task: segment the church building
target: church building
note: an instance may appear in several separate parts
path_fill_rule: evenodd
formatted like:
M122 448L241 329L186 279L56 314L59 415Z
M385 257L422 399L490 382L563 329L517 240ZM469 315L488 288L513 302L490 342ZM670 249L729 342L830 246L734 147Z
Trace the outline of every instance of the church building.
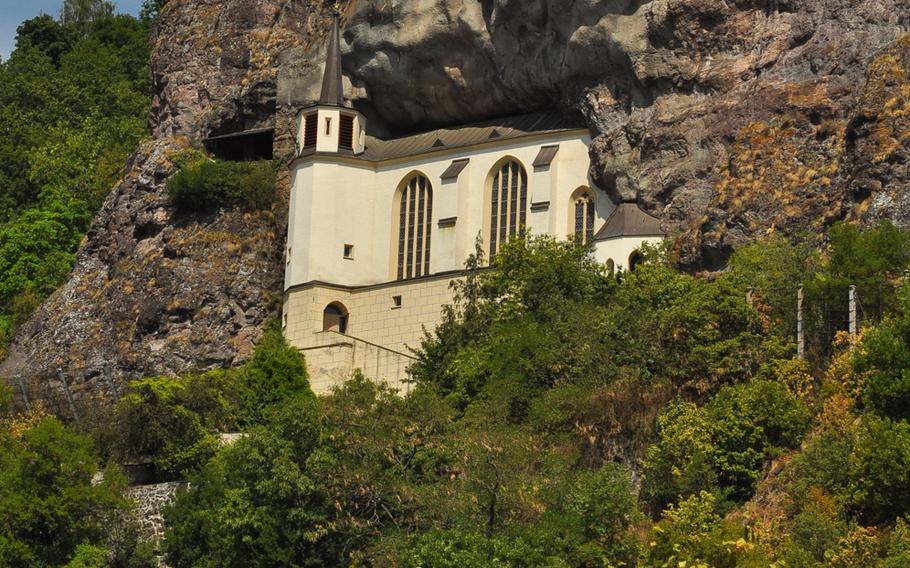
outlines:
M633 269L642 242L658 242L664 237L657 219L644 213L634 204L614 204L605 192L595 186L588 175L590 132L555 113L535 113L387 139L369 136L365 117L345 101L343 93L339 29L336 19L329 41L320 101L299 111L296 157L291 164L291 191L286 257L283 327L287 340L305 354L313 390L320 394L347 380L356 368L372 379L385 381L395 388L406 389L407 370L425 329L432 330L441 318L442 306L452 302L451 280L457 279L479 236L488 259L506 241L523 230L565 238L578 237L593 244L595 257L613 270Z

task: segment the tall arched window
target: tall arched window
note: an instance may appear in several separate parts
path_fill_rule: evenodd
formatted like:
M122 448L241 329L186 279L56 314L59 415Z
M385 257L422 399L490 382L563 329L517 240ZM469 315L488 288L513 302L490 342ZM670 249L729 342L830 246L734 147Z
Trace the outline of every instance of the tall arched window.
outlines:
M432 190L430 182L424 175L416 174L402 188L399 201L398 246L397 279L402 279L419 277L429 274L430 262L432 215Z
M491 257L496 254L497 250L510 238L522 230L526 223L527 217L527 174L521 164L514 160L509 160L496 169L493 174L490 207L490 245L489 252Z
M571 206L571 224L575 237L585 244L593 240L595 216L595 203L593 195L588 188L579 188L573 195Z

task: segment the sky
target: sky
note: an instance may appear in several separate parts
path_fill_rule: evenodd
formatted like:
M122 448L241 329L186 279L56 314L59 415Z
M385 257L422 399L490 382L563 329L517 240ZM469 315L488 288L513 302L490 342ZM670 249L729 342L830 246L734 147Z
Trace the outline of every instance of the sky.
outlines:
M15 45L16 29L22 21L29 19L44 13L57 17L64 0L0 0L0 56L5 60ZM118 12L137 15L143 0L114 0Z

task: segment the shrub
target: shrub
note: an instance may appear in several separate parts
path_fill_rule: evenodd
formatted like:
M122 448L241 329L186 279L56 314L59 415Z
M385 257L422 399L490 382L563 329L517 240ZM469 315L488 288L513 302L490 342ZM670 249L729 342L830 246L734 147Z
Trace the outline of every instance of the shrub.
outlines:
M864 333L860 349L855 351L854 362L856 372L864 375L862 386L863 402L881 415L896 419L910 419L910 284L904 284L898 294L898 310L875 328L869 330Z
M850 491L853 506L858 510L864 519L874 523L887 522L910 511L910 424L902 421L897 422L867 414L858 430L854 449L850 459Z
M0 429L0 527L0 566L27 566L62 565L71 558L80 544L101 545L109 527L126 505L119 495L123 480L112 467L107 469L103 483L93 484L92 479L99 469L89 440L70 431L54 418L35 416L11 427L8 432Z
M151 458L159 471L166 476L180 478L206 461L214 454L218 446L217 431L232 430L235 421L231 411L236 405L225 393L231 393L230 376L221 370L198 375L191 375L184 378L151 378L131 382L132 392L115 406L109 424L102 425L99 437L115 459L122 463Z
M662 519L652 530L645 566L711 566L717 568L755 566L769 566L763 552L756 544L746 539L743 530L723 521L716 509L717 505L715 498L712 494L703 491L680 502L678 506L672 506L663 512Z
M658 440L648 451L644 460L642 494L654 513L680 497L686 497L700 490L718 490L736 502L743 502L751 496L767 460L777 456L783 449L796 447L809 426L810 414L808 408L779 382L755 380L748 383L724 388L703 408L684 402L673 403L658 419Z
M249 425L261 422L267 409L271 406L296 396L314 396L309 385L305 360L302 354L289 344L279 329L273 325L264 334L257 345L250 361L237 372L240 389L242 420Z
M784 449L797 447L808 428L811 416L808 408L781 383L762 380L755 380L748 383L724 388L709 402L708 409L713 428L714 454L714 463L720 483L733 499L738 502L748 499L752 494L763 470L765 461L776 456Z
M637 550L637 540L630 530L639 517L635 492L630 473L627 467L614 463L607 463L597 472L584 472L578 478L568 500L567 509L581 520L586 538L599 543L610 560L611 564L622 565L631 561L635 558Z
M333 565L341 553L334 543L331 517L336 505L327 498L320 479L311 474L309 463L314 458L319 438L319 422L314 397L299 397L271 411L265 425L254 428L247 437L222 451L193 477L189 490L179 494L174 503L164 511L167 529L163 545L169 564L177 568L203 565L264 567Z
M654 515L679 498L685 498L696 493L701 489L712 489L716 487L716 476L712 459L714 447L711 437L711 427L706 412L694 404L680 401L671 404L657 419L658 440L648 449L642 465L642 497Z
M182 168L167 181L167 191L173 203L180 209L189 211L206 209L220 206L239 207L247 209L265 209L272 203L275 194L276 174L274 164L270 161L242 162L232 162L200 158L198 151L193 153L180 155L174 160L178 165L183 164Z

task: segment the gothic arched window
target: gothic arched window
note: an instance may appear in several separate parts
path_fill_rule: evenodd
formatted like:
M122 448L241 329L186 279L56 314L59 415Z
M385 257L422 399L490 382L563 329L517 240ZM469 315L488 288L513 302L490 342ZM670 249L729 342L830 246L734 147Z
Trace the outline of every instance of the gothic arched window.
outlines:
M494 256L499 248L511 237L515 235L524 228L527 218L527 194L528 178L525 170L521 164L515 160L507 160L493 171L489 215L489 238L490 244L489 249L490 257Z
M429 274L430 263L432 208L433 201L431 184L425 176L416 174L405 183L399 193L397 275L398 279L414 278Z
M571 206L571 224L575 237L583 243L588 243L593 240L595 216L595 203L593 195L588 188L579 188L573 195Z

